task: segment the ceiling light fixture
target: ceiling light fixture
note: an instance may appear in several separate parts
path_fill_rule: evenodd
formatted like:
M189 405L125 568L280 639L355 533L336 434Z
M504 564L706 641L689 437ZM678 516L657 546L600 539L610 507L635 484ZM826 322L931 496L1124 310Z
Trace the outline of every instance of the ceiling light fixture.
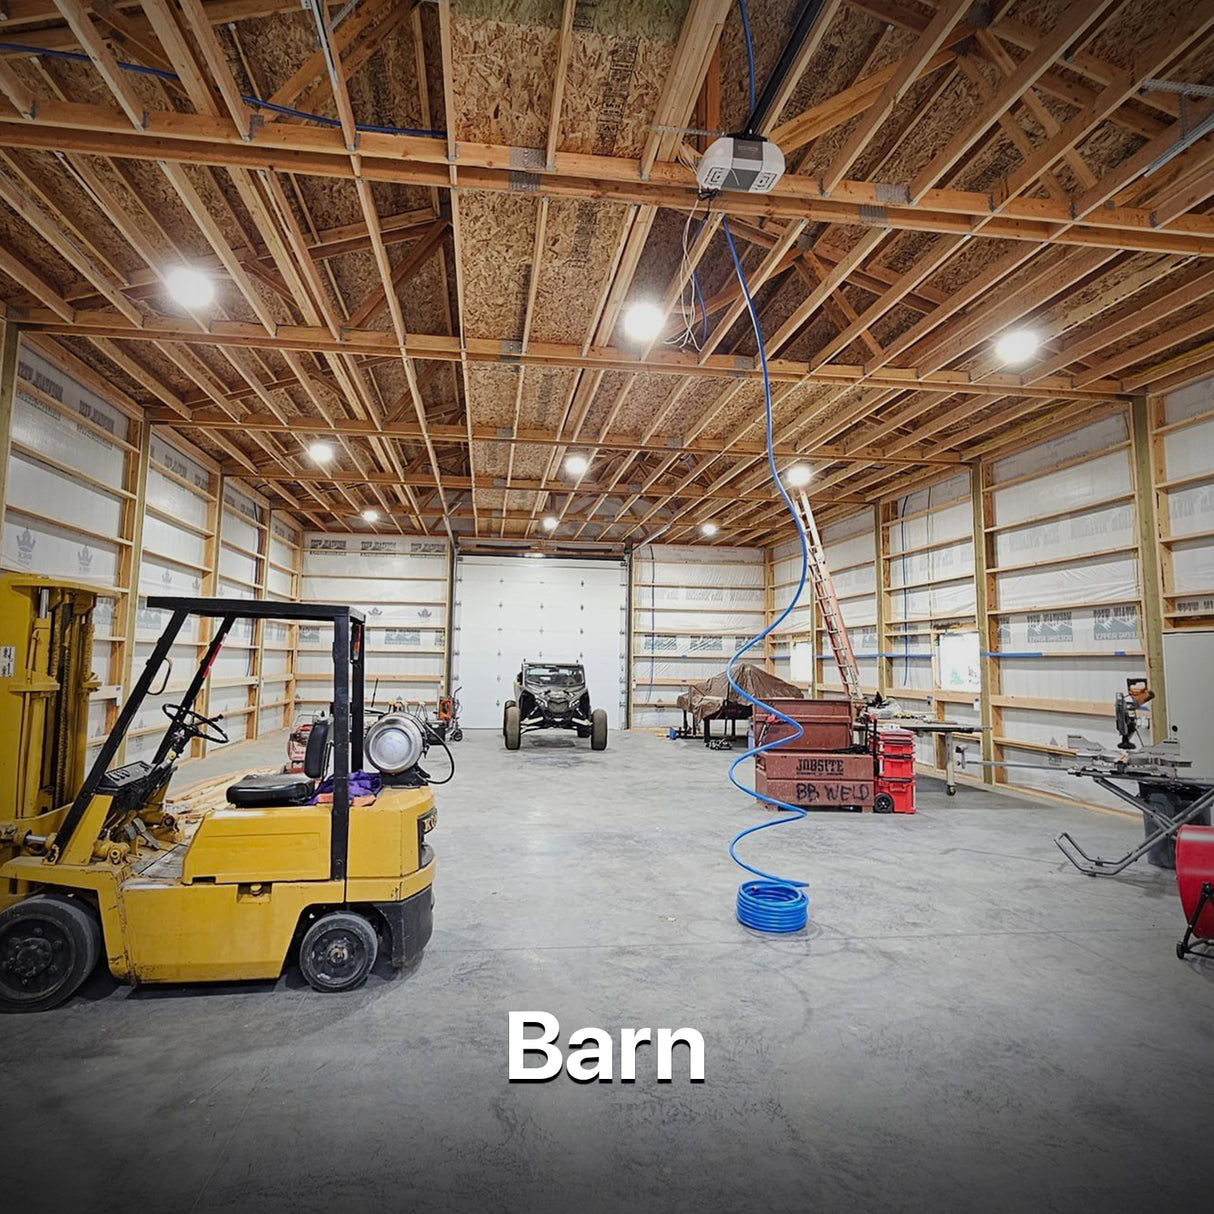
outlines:
M714 522L709 521L701 524L700 531L706 537L711 537L718 533L718 525Z
M565 471L574 476L583 476L589 467L589 460L584 455L573 453L567 456L564 462Z
M631 305L625 313L623 322L624 332L629 339L642 342L655 340L661 333L665 324L665 315L659 307L650 302L639 302Z
M367 508L360 513L363 520L369 523L373 523L379 520L380 516L379 511L373 508Z
M812 478L812 470L807 464L799 462L787 468L784 477L785 483L789 486L795 488L802 488L808 485Z
M555 530L558 525L558 520L555 516L549 515L542 520L542 526L544 530L550 532Z
M311 459L319 464L327 464L334 458L334 449L330 443L319 441L311 444L308 448L308 454Z
M185 308L193 310L207 307L213 302L215 291L213 281L208 275L197 269L185 266L178 266L169 271L165 277L165 285L174 301Z
M1035 355L1040 345L1040 339L1034 331L1027 329L1008 331L998 339L995 349L996 355L1004 365L1017 365L1026 362Z

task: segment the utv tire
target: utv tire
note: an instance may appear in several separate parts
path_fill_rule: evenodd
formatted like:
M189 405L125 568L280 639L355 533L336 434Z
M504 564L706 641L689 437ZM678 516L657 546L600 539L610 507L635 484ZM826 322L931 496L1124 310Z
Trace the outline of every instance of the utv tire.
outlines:
M602 709L597 709L592 712L591 719L591 748L595 751L601 751L606 749L608 736L608 723L606 711Z
M521 713L517 704L507 704L504 720L504 738L506 749L516 751L520 748L521 736Z
M81 901L66 895L35 895L9 907L0 916L0 1010L12 1012L34 1012L47 1010L65 1002L79 989L96 965L101 949L102 935L98 920Z
M504 704L503 715L503 737L505 737L506 727L505 728L506 715L511 707L515 706L516 702L517 701L509 700Z
M299 959L301 972L311 987L321 993L350 990L364 982L374 965L378 952L378 937L375 927L362 915L349 912L331 912L320 917L309 927L300 944Z
M582 726L575 726L577 738L583 739L591 736L591 726Z

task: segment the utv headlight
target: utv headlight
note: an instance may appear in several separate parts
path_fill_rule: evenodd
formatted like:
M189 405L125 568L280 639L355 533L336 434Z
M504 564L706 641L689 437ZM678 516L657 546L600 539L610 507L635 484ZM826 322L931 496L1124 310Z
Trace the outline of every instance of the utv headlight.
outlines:
M406 713L390 713L380 718L367 730L364 740L365 759L379 772L390 775L408 770L419 762L425 750L425 741L421 726L415 718Z

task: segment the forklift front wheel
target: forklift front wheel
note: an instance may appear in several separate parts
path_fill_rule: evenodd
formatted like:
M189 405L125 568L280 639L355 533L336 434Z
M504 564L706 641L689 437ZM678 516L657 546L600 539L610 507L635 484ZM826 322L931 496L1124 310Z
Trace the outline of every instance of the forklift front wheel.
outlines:
M362 915L350 912L331 912L320 917L307 930L300 945L299 962L304 978L316 991L331 992L349 990L361 984L373 968L378 952L378 937L375 927Z
M78 989L96 966L101 947L101 928L95 916L78 900L64 895L34 895L9 907L0 916L0 1011L31 1012L47 1010L67 1001Z

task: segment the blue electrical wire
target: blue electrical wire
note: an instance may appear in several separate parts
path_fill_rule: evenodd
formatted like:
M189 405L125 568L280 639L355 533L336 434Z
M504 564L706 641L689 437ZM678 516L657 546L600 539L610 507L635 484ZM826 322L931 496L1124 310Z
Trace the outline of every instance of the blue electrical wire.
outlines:
M268 101L251 95L241 94L242 101L251 107L333 128L341 128L340 120ZM91 64L91 58L86 54L0 41L0 51ZM443 132L429 130L355 123L357 132L424 137L443 138ZM180 75L167 70L124 61L117 61L117 66L122 70L133 74L144 75L180 84Z
M753 115L756 108L755 64L746 0L738 0L748 64L749 98L749 106L748 115Z
M804 525L780 479L775 460L771 392L762 329L726 217L721 223L757 340L764 395L766 447L771 478L794 521L801 546L801 572L795 595L781 613L756 635L743 644L731 658L726 670L728 682L742 699L794 728L794 734L751 748L732 762L727 775L736 788L763 803L773 805L785 815L747 828L736 834L729 844L730 859L760 879L744 882L737 893L736 916L743 925L763 932L788 933L805 927L808 914L807 881L777 877L740 860L735 849L740 840L761 830L806 817L806 809L762 795L739 780L734 773L743 762L800 738L805 733L800 723L745 691L732 676L738 659L778 628L796 607L805 588L808 570L808 551Z

